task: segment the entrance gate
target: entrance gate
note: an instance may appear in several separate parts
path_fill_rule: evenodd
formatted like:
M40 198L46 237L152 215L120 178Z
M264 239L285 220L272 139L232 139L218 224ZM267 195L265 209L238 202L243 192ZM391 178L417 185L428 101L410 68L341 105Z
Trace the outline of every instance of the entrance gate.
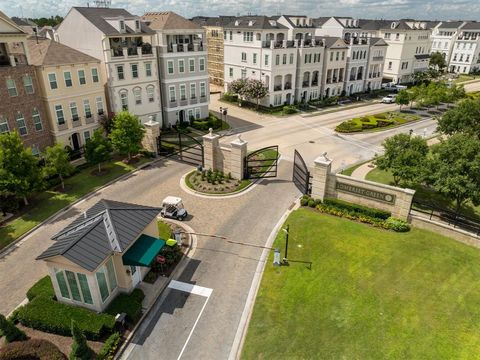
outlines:
M244 166L245 172L245 179L249 179L270 178L277 176L278 156L279 156L278 149L278 145L263 148L255 151L249 154L245 158L245 162Z
M178 160L195 166L204 165L204 152L203 145L201 141L189 135L178 132L168 133L162 133L162 131L157 139L157 143L158 155L169 157L176 157Z
M292 179L294 183L297 187L303 194L310 195L312 188L311 178L310 172L303 159L299 152L295 149L294 154L293 175Z

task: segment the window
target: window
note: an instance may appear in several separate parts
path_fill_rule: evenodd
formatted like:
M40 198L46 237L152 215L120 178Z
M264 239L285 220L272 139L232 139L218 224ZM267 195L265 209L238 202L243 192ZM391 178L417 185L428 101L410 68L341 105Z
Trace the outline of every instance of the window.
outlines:
M123 20L120 20L119 23L121 32L122 31L126 30L125 29L125 24Z
M287 54L283 54L283 60L282 64L285 65L287 64Z
M23 82L25 90L27 94L33 94L34 92L33 83L31 75L28 74L23 77Z
M82 85L86 84L85 71L83 70L78 70L78 76L80 85Z
M193 109L188 109L187 114L189 122L190 120L191 122L194 118L194 113Z
M75 275L73 272L66 270L65 273L73 300L78 301L82 301L79 290Z
M55 111L57 120L57 124L60 125L61 125L65 124L65 120L63 110L62 105L55 105Z
M244 52L242 52L241 55L241 60L242 62L246 62L247 60L247 54Z
M104 114L104 110L102 97L96 97L96 106L98 115L102 115Z
M338 61L339 59L339 52L337 51L336 53L335 60Z
M391 70L392 68L392 62L389 62L388 65L388 70Z
M122 91L120 94L120 98L121 102L122 110L128 110L128 96L127 91Z
M32 112L32 118L34 125L36 131L40 131L43 130L43 126L41 120L40 114L38 110L35 107Z
M104 268L103 268L96 272L96 277L99 288L102 301L103 303L108 298L109 294L109 292L106 277L104 272Z
M20 135L23 136L28 134L27 129L24 117L22 113L18 112L17 111L16 117L16 121L19 132Z
M290 59L289 63L292 64L293 64L294 60L294 54L292 54L294 53L290 54L290 58L289 61Z
M195 59L189 59L189 70L190 72L194 72L195 70Z
M265 63L264 61L265 66L268 66L269 64L269 56L267 53L265 56Z
M199 71L205 71L205 60L204 58L200 58L199 61Z
M5 117L0 115L0 134L9 132L9 128L7 120Z
M201 113L199 108L195 108L195 117L196 119L200 119L201 117Z
M52 73L50 74L48 74L48 76L50 87L53 90L58 88L56 77L56 74Z
M18 95L16 87L15 80L13 79L7 79L6 82L8 93L10 97L14 97Z
M123 65L118 65L117 68L117 75L119 80L124 80L125 76L124 78L124 69Z
M241 77L242 79L246 79L246 73L247 73L246 69L242 69L241 72Z
M170 100L171 102L175 102L176 100L175 86L170 86L169 89L169 94Z
M131 64L132 79L133 78L138 78L138 64Z
M224 31L224 40L227 40L227 33L228 32Z
M88 99L86 99L83 101L85 116L87 118L91 118L92 116L90 104Z
M332 52L330 52L330 61L333 61L333 57L334 53Z
M72 115L72 119L73 121L77 121L79 119L77 106L75 102L71 102L69 105L71 114Z
M133 89L134 98L136 106L142 103L141 89L138 87L137 87Z
M252 42L253 40L253 32L243 32L243 41L246 42Z
M62 297L69 299L70 299L70 295L69 292L65 278L63 271L59 270L55 268L56 269L54 269L57 282Z
M183 58L182 60L181 58L178 62L179 69L179 73L184 73L185 71L185 66Z
M89 287L89 286L86 275L85 274L77 273L78 281L80 285L81 292L83 296L83 302L89 304L93 304L93 301ZM88 133L90 132L85 132Z
M253 55L253 64L257 64L257 55L255 52Z
M342 55L341 60L344 60L345 58L345 53L346 52L342 51ZM364 55L365 57L365 54Z
M98 83L99 81L98 71L97 68L92 68L91 71L92 75L92 79L93 83Z
M231 66L229 69L229 76L232 77L233 77L233 69Z
M275 65L279 65L280 63L280 56L278 53L275 58Z
M180 91L180 99L181 101L186 100L186 86L183 84L182 83L179 87Z
M154 87L152 86L147 86L146 90L147 96L149 102L154 102Z
M67 71L63 73L64 77L65 85L67 87L71 87L73 85L71 76L71 72Z
M112 258L110 258L106 265L108 281L108 284L110 288L110 292L112 292L117 286L117 282L114 267Z
M84 143L86 144L89 139L90 141L90 131L84 131Z
M206 84L205 82L201 82L200 85L200 97L202 97L202 98L206 96Z
M190 97L191 99L195 99L196 97L196 85L195 83L191 83L190 86Z
M146 77L151 77L152 75L152 69L151 65L153 64L150 63L145 63L145 71Z
M233 40L233 31L230 31L229 34L229 39L230 41Z

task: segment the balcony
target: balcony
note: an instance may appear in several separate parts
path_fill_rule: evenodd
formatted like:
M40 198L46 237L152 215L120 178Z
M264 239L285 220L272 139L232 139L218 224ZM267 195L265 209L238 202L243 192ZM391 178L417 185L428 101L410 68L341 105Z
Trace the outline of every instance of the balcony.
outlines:
M198 99L195 97L194 97L190 99L190 104L197 104L198 103Z
M200 96L200 103L202 103L207 101L207 99L206 95L202 95L204 96Z
M274 85L274 91L282 91L282 85Z
M316 80L313 80L311 86L317 86L318 84L318 79L314 79Z
M304 88L309 87L310 86L309 81L303 81L302 86Z
M372 61L382 61L383 63L384 59L384 56L374 56L372 59Z
M188 101L185 97L183 100L182 98L179 102L179 106L186 106L188 105Z
M332 83L332 79L331 78L327 78L326 82L327 84L331 84Z
M287 82L286 84L285 82L284 89L285 90L290 90L292 87L291 83Z
M57 123L58 131L60 131L67 130L68 128L68 126L66 122L65 122L61 124Z
M85 119L85 123L88 124L94 123L95 121L94 117L90 114L90 116L86 116Z
M78 118L73 117L75 118L72 118L72 123L74 128L81 126L82 126L82 122L81 122L80 118L76 117Z
M166 48L166 52L171 53L195 52L200 51L205 51L205 47L200 43L190 43L186 44L178 43L171 43L173 44L169 44ZM162 52L165 52L164 48L162 48Z

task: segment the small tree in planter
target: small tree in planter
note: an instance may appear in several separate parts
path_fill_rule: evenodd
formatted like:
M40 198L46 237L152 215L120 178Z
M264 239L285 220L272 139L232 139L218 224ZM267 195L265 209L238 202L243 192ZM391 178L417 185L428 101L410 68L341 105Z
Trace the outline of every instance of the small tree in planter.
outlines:
M27 338L26 334L21 330L16 327L11 321L7 320L3 314L0 314L0 332L5 338L6 342L10 343L10 342L27 340Z
M249 100L254 99L256 102L256 109L258 109L259 105L259 101L264 98L268 94L268 90L267 88L262 81L254 79L251 79L247 80L246 85L242 90L242 94Z
M112 150L112 146L109 140L103 136L102 131L99 129L94 132L94 133L91 139L87 141L85 148L85 157L88 163L95 165L98 165L98 173L101 174L101 164L106 161L110 159Z
M71 327L72 336L73 340L71 351L69 357L70 360L90 360L92 357L92 352L87 343L86 339L84 335L74 320L72 320Z

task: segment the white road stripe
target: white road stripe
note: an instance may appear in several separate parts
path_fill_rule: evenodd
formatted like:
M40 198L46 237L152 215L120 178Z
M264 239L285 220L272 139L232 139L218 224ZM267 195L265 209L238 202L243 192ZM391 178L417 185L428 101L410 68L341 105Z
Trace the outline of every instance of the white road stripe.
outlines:
M199 286L183 282L175 281L177 280L172 280L168 286L169 288L198 295L203 296L208 298L211 294L213 290L214 289Z

